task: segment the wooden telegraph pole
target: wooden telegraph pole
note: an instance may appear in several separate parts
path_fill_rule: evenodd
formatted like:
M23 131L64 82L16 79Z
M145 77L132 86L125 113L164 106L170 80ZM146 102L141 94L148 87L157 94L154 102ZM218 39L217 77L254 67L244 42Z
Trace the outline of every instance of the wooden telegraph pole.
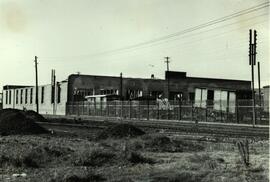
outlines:
M253 127L255 127L256 121L255 104L255 98L254 81L254 67L256 64L256 57L257 37L257 33L255 29L254 31L254 35L253 39L254 39L252 42L252 31L250 28L249 33L249 65L251 65L252 84L252 112L253 124L252 122Z
M259 61L257 67L258 65L258 80L259 94L259 106L261 107L262 102L261 101L261 90L260 77L260 63Z
M38 91L38 71L37 66L38 62L37 64L37 58L39 57L35 56L35 62L34 60L35 64L35 70L36 84L36 95L35 93L36 97L35 101L36 103L36 112L39 113L39 103L38 94L39 96Z
M169 62L170 56L169 58L168 56L164 58L167 60L163 61L167 64L167 75L168 73L167 78L167 88L168 96L168 100L169 102L169 97L170 93L169 95L170 91L170 86L169 73L169 66L170 60Z

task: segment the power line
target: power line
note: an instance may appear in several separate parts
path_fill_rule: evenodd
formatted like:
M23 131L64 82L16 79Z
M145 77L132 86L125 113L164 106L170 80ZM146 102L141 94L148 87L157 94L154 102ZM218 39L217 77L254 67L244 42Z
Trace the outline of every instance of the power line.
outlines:
M189 28L169 35L154 39L144 42L136 44L129 46L124 47L117 49L106 51L94 54L89 54L74 56L70 56L73 57L93 57L106 55L115 53L127 50L133 50L136 48L138 48L143 47L147 45L151 45L155 43L159 43L165 40L166 40L195 31L201 29L220 23L224 22L231 19L244 15L249 13L254 12L269 6L269 2L266 2L241 11L225 16L224 17L213 20L206 23L201 24L194 27Z
M187 41L181 44L185 47L181 48L181 54L182 56L185 51L183 50L189 49L194 49L194 46L188 46L186 45L191 45L196 42L200 42L205 39L205 36L203 39L199 39L194 41ZM176 49L177 52L179 52L179 46L181 46L182 45L179 45L175 46L163 47L163 50L168 50L172 51L172 49ZM245 28L243 27L239 27L241 28L234 29L231 31L228 31L223 33L219 33L212 36L206 37L212 39L213 37L217 37L215 35L219 35L218 36L232 32L242 28ZM247 41L242 41L247 39L241 39L241 42L237 41L240 43L239 46L238 47L242 47L247 45L242 44L243 43ZM211 49L211 52L216 53L216 51L217 51L221 50L223 53L224 51L223 47L222 50L221 49ZM128 55L128 58L132 58L139 57L138 52L136 56L134 56ZM148 52L142 54L142 52L140 52L140 55L144 55L149 54L149 50ZM236 44L233 44L235 48L237 48ZM250 25L246 26L245 27L251 27L250 26ZM255 23L258 24L263 22L258 22L260 23ZM112 61L112 58L109 59ZM123 59L125 59L126 55ZM119 60L119 58L116 59ZM254 23L253 25L255 25ZM156 57L158 57L157 55ZM230 47L231 49L231 46Z
M269 2L266 2L241 11L225 16L224 17L213 20L206 23L201 24L194 27L189 28L169 35L154 39L144 42L121 48L112 50L90 55L81 55L84 56L100 56L113 53L116 52L124 51L125 50L129 50L140 47L158 42L169 39L198 30L210 26L214 25L218 23L221 23L228 20L256 11L257 11L264 8L269 6Z

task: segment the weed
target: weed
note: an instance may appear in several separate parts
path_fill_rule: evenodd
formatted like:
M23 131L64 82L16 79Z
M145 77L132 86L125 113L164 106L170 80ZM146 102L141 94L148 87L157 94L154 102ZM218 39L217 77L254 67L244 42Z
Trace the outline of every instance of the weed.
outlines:
M134 152L132 152L128 155L127 159L128 161L134 164L143 163L153 164L155 163L153 159L147 158L138 153Z
M246 167L249 167L250 166L249 157L249 143L247 139L243 140L245 141L240 140L236 142L236 144L238 148L241 158Z
M183 171L179 172L171 170L166 172L165 172L161 174L156 174L151 177L153 178L152 182L164 181L165 182L198 182L202 181L202 179L208 174L204 173L200 174L194 173L190 171Z
M90 152L86 152L80 155L79 158L74 161L74 164L77 166L101 166L106 163L110 162L110 160L116 155L113 153L109 152L105 152L101 150L94 150L89 153Z
M104 178L98 175L92 174L90 175L89 173L87 176L83 177L75 176L77 175L70 176L64 179L63 182L89 182L102 181L106 180Z

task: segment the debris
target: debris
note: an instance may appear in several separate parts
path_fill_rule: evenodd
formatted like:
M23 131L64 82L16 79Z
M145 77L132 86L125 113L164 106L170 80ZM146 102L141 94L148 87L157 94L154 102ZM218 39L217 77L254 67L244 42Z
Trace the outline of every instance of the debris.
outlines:
M11 176L16 177L26 177L28 175L26 173L16 174L16 173Z

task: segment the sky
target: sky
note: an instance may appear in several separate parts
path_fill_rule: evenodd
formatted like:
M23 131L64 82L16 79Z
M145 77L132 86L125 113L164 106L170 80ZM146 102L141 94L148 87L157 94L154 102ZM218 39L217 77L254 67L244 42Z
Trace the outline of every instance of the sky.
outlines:
M164 57L170 56L170 70L187 72L187 76L198 77L251 80L251 68L248 63L249 35L249 29L256 29L258 33L257 59L261 66L261 86L269 85L270 78L269 63L269 0L263 0L172 0L115 0L109 1L102 0L0 0L0 86L17 84L22 85L35 85L35 77L34 57L38 56L38 66L39 84L50 84L51 69L56 69L56 77L58 81L64 80L71 74L77 73L84 74L118 76L122 72L124 77L137 77L150 78L152 73L157 78L164 78L166 66ZM195 27L230 15L234 15L239 12L243 14L191 31ZM257 86L257 64L255 70L255 86Z

